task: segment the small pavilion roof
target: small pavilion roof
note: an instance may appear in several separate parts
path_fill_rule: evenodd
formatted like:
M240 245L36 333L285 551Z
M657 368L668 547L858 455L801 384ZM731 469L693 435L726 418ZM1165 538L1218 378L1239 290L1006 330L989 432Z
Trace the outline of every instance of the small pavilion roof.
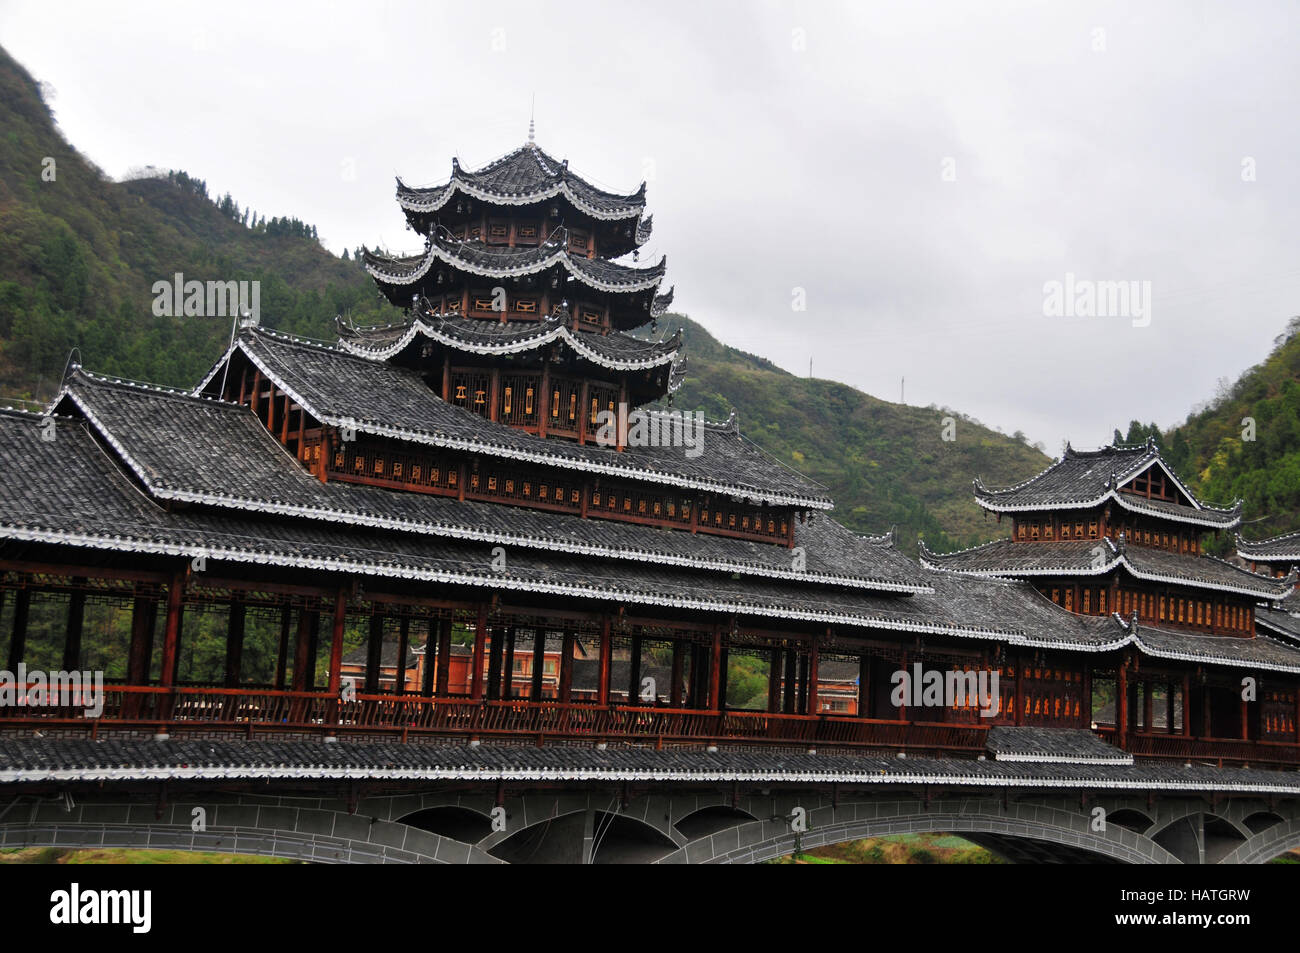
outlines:
M1097 539L1020 542L1004 539L949 554L936 553L921 545L921 563L931 568L971 574L1009 578L1040 577L1101 577L1120 567L1137 579L1253 596L1276 601L1288 593L1295 582L1253 573L1212 556L1183 554L1137 545L1120 546L1108 538Z
M1300 562L1300 532L1294 532L1256 541L1248 540L1239 535L1236 537L1237 553L1243 559L1258 561L1293 561Z
M622 194L601 189L568 169L568 160L558 160L531 141L476 170L465 170L456 158L452 160L452 173L447 183L429 188L412 188L397 179L397 196L399 204L404 210L419 212L437 212L458 193L499 205L527 205L562 196L577 209L598 220L621 220L641 217L646 205L646 189L644 181L635 192ZM644 224L647 236L650 225L648 218Z
M1228 507L1218 507L1200 502L1162 458L1154 441L1140 445L1109 446L1095 451L1077 451L1068 446L1061 458L1031 479L1010 487L996 489L987 487L978 478L974 483L976 500L986 509L995 512L1027 512L1092 508L1110 499L1126 510L1216 529L1232 529L1241 523L1241 500ZM1143 472L1155 466L1160 467L1173 481L1192 505L1146 499L1119 489Z

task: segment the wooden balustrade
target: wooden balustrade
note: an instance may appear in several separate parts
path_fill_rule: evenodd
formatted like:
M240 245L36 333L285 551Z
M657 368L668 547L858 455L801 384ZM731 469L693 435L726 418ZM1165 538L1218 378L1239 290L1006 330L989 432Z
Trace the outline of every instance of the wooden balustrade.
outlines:
M784 745L903 749L933 754L984 752L989 727L979 724L934 723L744 711L720 712L674 708L607 706L522 701L482 701L414 695L366 694L344 702L325 692L277 691L269 688L173 687L105 684L99 717L88 716L85 694L51 707L22 705L0 709L0 724L92 725L96 732L121 728L178 731L197 728L234 729L252 734L291 730L334 735L369 733L411 735L458 735L526 739L588 738L594 741L623 739L726 744ZM1127 733L1125 749L1143 758L1206 761L1221 764L1300 765L1300 746L1286 742L1191 738L1166 733ZM1116 743L1115 726L1099 726L1093 731L1105 741Z

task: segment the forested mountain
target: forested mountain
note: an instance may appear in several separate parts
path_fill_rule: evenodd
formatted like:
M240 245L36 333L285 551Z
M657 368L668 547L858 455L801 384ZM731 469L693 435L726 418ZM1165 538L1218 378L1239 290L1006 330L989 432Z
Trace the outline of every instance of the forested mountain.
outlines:
M1274 349L1264 361L1242 374L1235 383L1221 382L1218 394L1202 408L1193 411L1184 423L1159 436L1170 462L1206 501L1226 503L1238 497L1245 499L1243 534L1255 539L1300 529L1300 317L1295 317L1274 342ZM1143 437L1153 428L1130 425L1133 435Z

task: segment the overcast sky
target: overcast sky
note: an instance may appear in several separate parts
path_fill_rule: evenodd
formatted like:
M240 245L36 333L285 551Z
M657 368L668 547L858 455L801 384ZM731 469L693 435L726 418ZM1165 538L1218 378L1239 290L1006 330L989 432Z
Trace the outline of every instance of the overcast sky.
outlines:
M598 185L629 192L647 177L655 228L648 259L666 253L677 306L730 345L765 356L796 373L833 378L896 402L905 376L907 403L946 405L1048 445L1097 446L1134 416L1169 426L1214 392L1216 382L1262 360L1289 317L1300 312L1300 4L1209 0L1160 3L674 3L249 3L67 4L0 0L0 44L55 91L55 115L70 141L114 178L143 165L184 169L265 215L293 215L314 224L331 249L381 244L395 251L419 248L393 200L394 175L415 186L446 181L453 155L472 168L523 143L535 94L538 143ZM1075 280L1151 282L1150 315L1048 316L1045 284Z

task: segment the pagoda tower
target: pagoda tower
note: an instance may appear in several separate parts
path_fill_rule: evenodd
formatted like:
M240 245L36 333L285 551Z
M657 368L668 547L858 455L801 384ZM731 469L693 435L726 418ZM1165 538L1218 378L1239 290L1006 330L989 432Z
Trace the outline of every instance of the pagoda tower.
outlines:
M1033 479L1009 488L991 489L975 480L975 497L984 510L1011 521L1011 537L957 553L939 554L923 549L922 562L930 567L968 573L1030 580L1048 598L1072 612L1089 615L1113 615L1158 628L1249 638L1253 636L1255 602L1281 600L1291 589L1291 582L1253 573L1202 552L1202 536L1235 530L1241 523L1241 500L1222 508L1200 502L1163 459L1153 440L1141 445L1106 447L1096 451L1076 451L1068 445L1062 457Z
M406 321L382 328L340 327L341 345L353 353L417 369L447 403L537 435L586 442L598 434L600 414L655 401L671 393L680 382L680 332L660 342L632 336L628 331L654 322L670 304L673 292L658 294L667 260L644 267L616 260L636 255L651 233L652 219L646 215L645 183L628 195L597 189L537 146L531 137L525 145L476 171L465 171L454 158L449 182L432 188L411 189L398 178L397 199L409 226L425 241L424 253L399 259L365 252L364 264L385 298L406 310Z

